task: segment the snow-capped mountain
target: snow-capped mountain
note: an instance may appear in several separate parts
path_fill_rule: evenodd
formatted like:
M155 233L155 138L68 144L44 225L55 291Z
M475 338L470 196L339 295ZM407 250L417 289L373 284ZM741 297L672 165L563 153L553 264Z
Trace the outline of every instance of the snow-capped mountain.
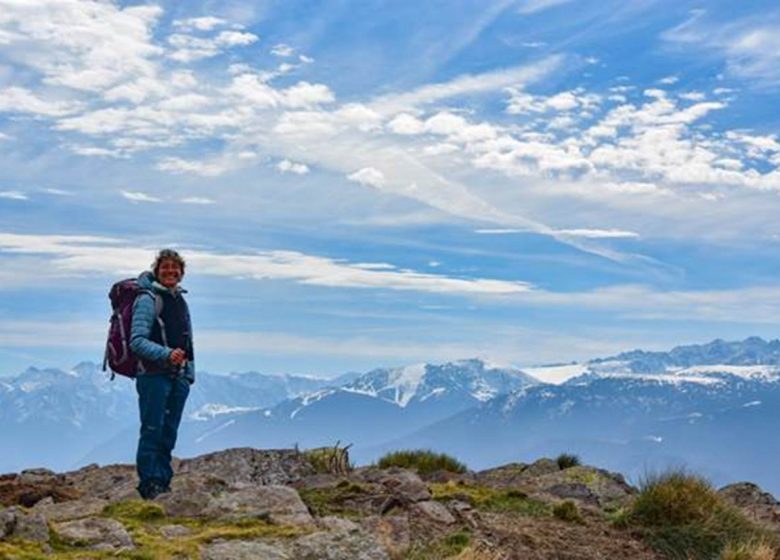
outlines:
M200 375L189 399L176 453L182 457L232 446L279 447L352 443L351 456L360 463L372 460L388 449L427 447L452 453L475 468L566 452L579 453L586 461L636 475L655 466L685 464L720 483L749 478L780 494L780 476L775 468L780 459L780 439L775 435L780 422L780 342L751 338L738 342L715 341L702 345L680 346L668 352L632 351L583 363L518 369L496 367L477 360L378 369L334 381L256 374ZM6 428L0 434L0 471L36 466L67 468L88 462L131 461L137 432L136 399L133 384L122 378L110 383L94 364L85 363L67 371L30 369L18 376L0 381L0 420Z
M103 462L132 456L132 441L137 431L137 398L133 381L118 377L113 381L96 363L84 362L68 370L30 368L15 377L4 378L0 385L0 421L5 428L0 434L0 473L35 466L65 469L91 461ZM200 372L191 392L187 407L187 422L195 423L228 414L261 409L328 384L329 380L292 376L266 375L254 372L221 376ZM95 447L100 447L105 453L91 453Z
M202 452L229 441L229 446L250 445L269 447L297 443L304 446L331 444L337 440L348 441L355 444L379 442L442 419L519 388L535 384L536 380L517 369L496 367L476 359L439 364L418 364L404 367L375 369L340 387L327 388L285 401L270 409L231 417L220 427L209 426L210 433L202 432L191 444L193 452Z
M632 352L568 367L569 378L563 382L526 387L434 424L373 450L373 456L393 447L432 447L452 453L475 468L563 452L579 453L585 460L639 476L657 467L686 465L720 483L743 479L754 480L776 492L780 491L780 477L775 466L780 458L780 442L775 434L780 421L780 368L775 350L780 344L752 338L740 343L714 342L710 344L676 348L668 353ZM693 358L710 363L693 364Z

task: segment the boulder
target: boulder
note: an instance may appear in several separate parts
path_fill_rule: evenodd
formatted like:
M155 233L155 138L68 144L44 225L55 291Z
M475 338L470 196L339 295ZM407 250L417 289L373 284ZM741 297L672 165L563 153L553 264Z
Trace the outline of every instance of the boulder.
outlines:
M49 529L46 519L41 514L27 512L16 506L13 506L0 511L0 539L13 538L29 541L38 542L48 542L50 538Z
M404 514L403 515L371 516L362 521L362 527L373 536L382 547L389 552L392 557L402 558L409 551L411 544L411 532L408 515Z
M218 517L231 519L250 518L262 518L267 519L273 523L284 525L313 525L314 521L305 505L296 491L290 487L274 485L243 488L239 490L224 492L213 498L202 514L208 517Z
M369 483L378 484L384 487L387 492L396 497L405 503L413 503L431 499L431 494L427 486L417 474L409 470L398 468L392 468L385 470L366 470L360 474L359 479Z
M739 509L749 518L768 526L776 531L780 531L780 503L769 493L762 490L758 485L747 482L739 482L722 487L718 492L725 500Z
M456 519L445 506L438 502L434 501L424 501L415 503L412 510L437 523L448 525L455 523Z
M294 540L291 545L292 558L296 560L389 560L389 556L383 547L368 533L361 531L355 532L331 531L329 532L319 532L303 536Z
M159 531L162 535L168 539L173 539L181 537L190 535L193 531L188 527L182 525L173 524L169 525L166 525L159 527Z
M50 498L39 502L33 507L31 511L42 514L48 521L63 521L77 519L85 517L93 517L99 515L109 503L108 500L93 498L86 498L77 500L54 503Z
M228 541L226 542L217 542L202 546L200 550L200 556L201 560L294 560L294 557L281 547L270 543L258 541Z
M314 473L314 469L301 453L293 449L273 450L262 450L251 448L234 448L181 461L177 473L197 473L215 476L235 487L290 484Z
M64 540L93 550L110 551L125 550L134 548L134 544L129 534L122 524L116 520L103 518L88 518L79 520L55 523L54 528L58 535Z

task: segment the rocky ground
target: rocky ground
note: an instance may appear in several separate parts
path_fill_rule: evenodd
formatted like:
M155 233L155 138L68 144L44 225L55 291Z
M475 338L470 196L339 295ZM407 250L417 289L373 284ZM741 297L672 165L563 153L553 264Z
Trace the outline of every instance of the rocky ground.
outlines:
M414 472L397 468L344 468L343 460L330 470L307 454L292 450L233 449L177 462L173 491L147 503L138 499L133 465L91 466L61 475L40 468L0 477L0 558L101 558L237 560L241 559L296 560L319 559L337 560L412 559L479 559L638 560L662 558L629 529L620 529L612 520L637 492L619 475L584 465L561 469L556 462L546 458L531 464L512 464L482 472L461 474L438 472L422 478ZM744 483L721 489L721 495L759 523L776 531L780 528L780 503L754 485Z

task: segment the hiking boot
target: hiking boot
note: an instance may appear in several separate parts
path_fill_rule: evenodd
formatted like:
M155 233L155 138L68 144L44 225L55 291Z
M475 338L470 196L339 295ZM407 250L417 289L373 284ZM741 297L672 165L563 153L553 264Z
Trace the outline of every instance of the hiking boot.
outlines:
M168 487L161 484L156 481L151 481L139 486L137 489L139 493L144 500L153 500L160 495L171 490Z

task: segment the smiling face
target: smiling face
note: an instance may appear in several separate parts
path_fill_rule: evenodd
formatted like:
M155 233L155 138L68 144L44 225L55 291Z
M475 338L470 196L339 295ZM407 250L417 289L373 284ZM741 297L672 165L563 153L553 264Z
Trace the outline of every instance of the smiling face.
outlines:
M167 288L171 289L176 287L181 280L183 273L180 263L173 259L163 259L159 264L155 274L158 281Z

